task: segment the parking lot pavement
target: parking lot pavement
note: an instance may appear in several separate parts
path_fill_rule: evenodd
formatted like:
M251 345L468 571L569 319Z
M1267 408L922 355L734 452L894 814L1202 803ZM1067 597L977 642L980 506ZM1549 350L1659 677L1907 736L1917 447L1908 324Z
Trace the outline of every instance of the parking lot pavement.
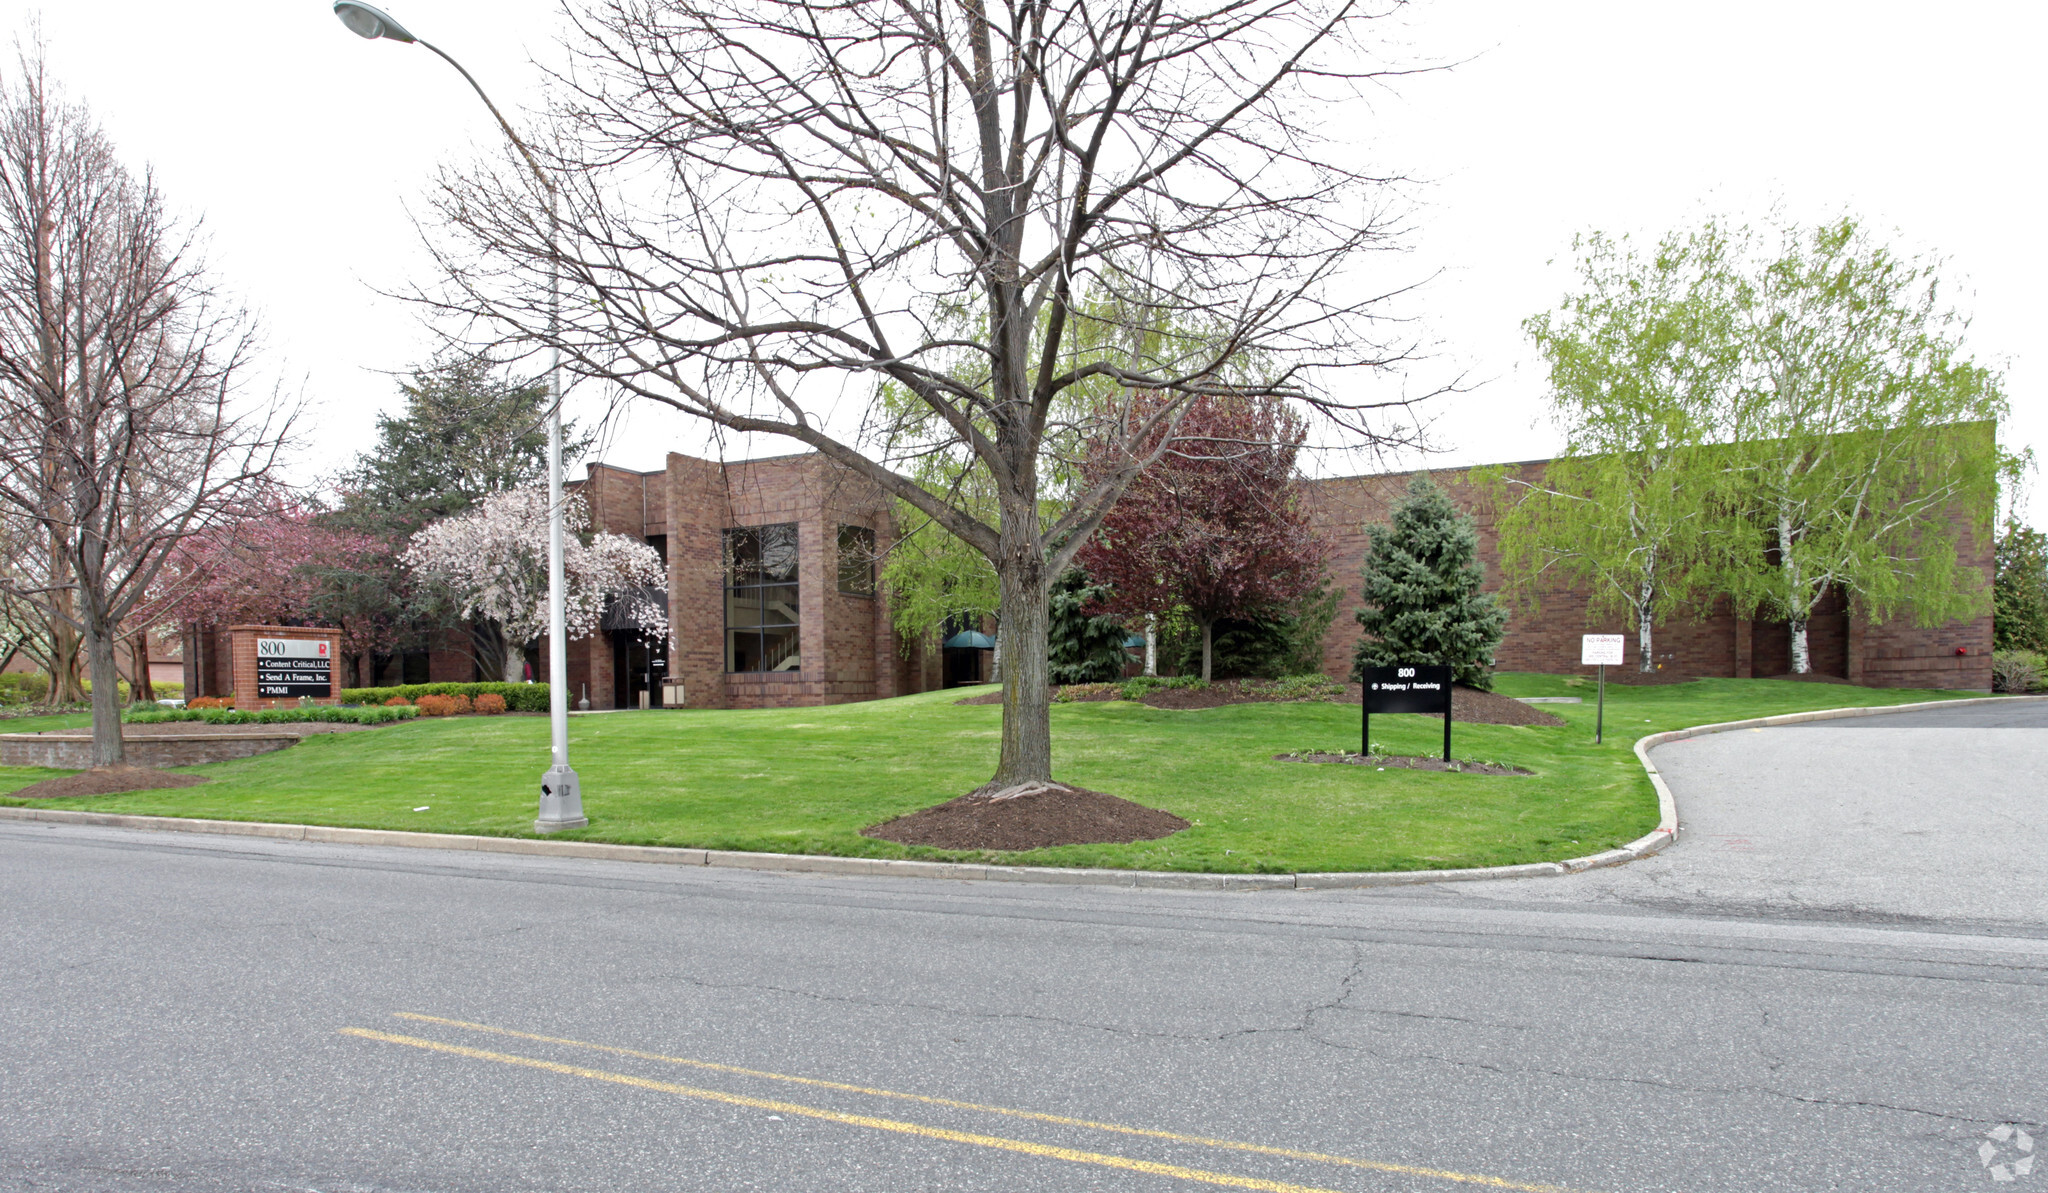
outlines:
M1662 854L1622 867L1563 878L1443 886L1455 898L1611 903L1721 912L2048 929L2048 701L2015 702L1862 717L1710 735L1660 746L1652 756L1680 804L1681 840Z

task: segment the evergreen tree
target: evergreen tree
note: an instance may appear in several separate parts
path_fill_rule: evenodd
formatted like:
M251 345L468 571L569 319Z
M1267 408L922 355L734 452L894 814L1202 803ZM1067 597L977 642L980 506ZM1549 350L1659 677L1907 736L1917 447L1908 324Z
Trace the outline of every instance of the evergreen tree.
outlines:
M1128 632L1118 617L1092 615L1088 610L1108 595L1106 587L1092 583L1081 569L1069 569L1050 587L1049 680L1054 685L1113 681L1121 677L1129 656L1124 645Z
M1994 648L1998 650L2020 650L2048 652L2048 535L2011 521L1997 542L1994 594Z
M402 415L378 415L378 440L339 480L342 502L339 520L349 527L404 540L431 522L466 512L487 495L541 484L546 476L548 394L544 380L502 376L487 360L457 357L416 369L410 383L400 383L406 406ZM565 420L563 454L565 470L584 457L594 438Z
M1390 525L1367 528L1370 544L1363 570L1364 606L1356 614L1364 633L1357 649L1352 678L1359 681L1366 666L1449 665L1455 682L1475 688L1489 689L1495 651L1504 634L1507 615L1494 596L1480 591L1484 576L1477 560L1478 535L1474 521L1454 507L1445 493L1424 474L1412 480L1406 498L1393 509Z

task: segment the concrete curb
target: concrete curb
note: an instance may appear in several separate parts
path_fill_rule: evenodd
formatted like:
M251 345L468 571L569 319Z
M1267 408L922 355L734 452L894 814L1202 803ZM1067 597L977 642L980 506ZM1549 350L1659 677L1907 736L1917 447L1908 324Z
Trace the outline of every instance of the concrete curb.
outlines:
M1644 736L1633 747L1658 797L1661 821L1649 834L1618 848L1565 861L1451 870L1277 874L1226 874L1012 866L763 853L570 841L147 816L8 806L0 807L0 820L52 823L319 842L820 874L1218 891L1349 889L1509 878L1561 876L1634 861L1661 851L1679 836L1677 801L1650 759L1649 750L1668 742L1743 729L1983 703L2048 700L2048 696L2006 696L1813 711L1697 726Z

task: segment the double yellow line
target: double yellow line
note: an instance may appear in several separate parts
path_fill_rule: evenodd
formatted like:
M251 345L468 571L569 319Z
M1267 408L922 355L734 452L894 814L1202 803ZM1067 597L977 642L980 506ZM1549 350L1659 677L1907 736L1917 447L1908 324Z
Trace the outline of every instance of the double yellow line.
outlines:
M1338 1193L1332 1190L951 1129L776 1100L753 1097L399 1034L352 1027L340 1029L343 1034L446 1054L530 1068L692 1098L925 1138L1265 1193ZM1493 1176L1376 1161L1089 1120L802 1077L401 1011L398 1018L540 1043L564 1046L721 1073L1152 1139L1530 1193L1569 1193L1561 1186L1517 1182Z

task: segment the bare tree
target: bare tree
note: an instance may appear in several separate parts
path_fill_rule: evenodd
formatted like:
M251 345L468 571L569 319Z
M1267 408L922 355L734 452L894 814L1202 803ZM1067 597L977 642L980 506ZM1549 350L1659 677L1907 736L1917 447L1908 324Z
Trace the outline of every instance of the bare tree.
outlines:
M184 537L235 515L268 478L292 418L274 403L246 404L238 390L253 345L247 317L220 300L198 262L190 236L171 219L151 177L130 175L85 109L56 95L39 59L24 54L16 76L0 88L0 512L47 543L50 565L4 577L11 594L82 637L91 679L94 767L123 765L116 647L125 621L147 598L173 547Z
M1355 118L1361 88L1384 76L1363 36L1380 12L1350 0L1220 0L1188 8L1143 0L607 0L574 20L576 66L559 78L566 99L551 146L548 194L516 173L451 175L438 199L450 287L428 299L530 345L557 347L579 373L733 431L788 436L881 485L989 559L998 576L1007 660L1000 764L988 792L1051 781L1046 660L1048 589L1126 485L1168 444L1187 401L1206 394L1266 395L1306 402L1367 437L1379 434L1376 405L1333 396L1330 369L1392 364L1372 324L1381 294L1357 276L1362 251L1386 244L1385 185L1318 129L1325 120ZM946 452L989 477L995 518L913 480L905 459ZM1072 476L1060 446L1112 440L1118 462L1069 485L1056 517L1040 504L1057 475ZM559 272L570 294L558 312L545 295ZM1139 390L1162 398L1134 418L1131 396Z

